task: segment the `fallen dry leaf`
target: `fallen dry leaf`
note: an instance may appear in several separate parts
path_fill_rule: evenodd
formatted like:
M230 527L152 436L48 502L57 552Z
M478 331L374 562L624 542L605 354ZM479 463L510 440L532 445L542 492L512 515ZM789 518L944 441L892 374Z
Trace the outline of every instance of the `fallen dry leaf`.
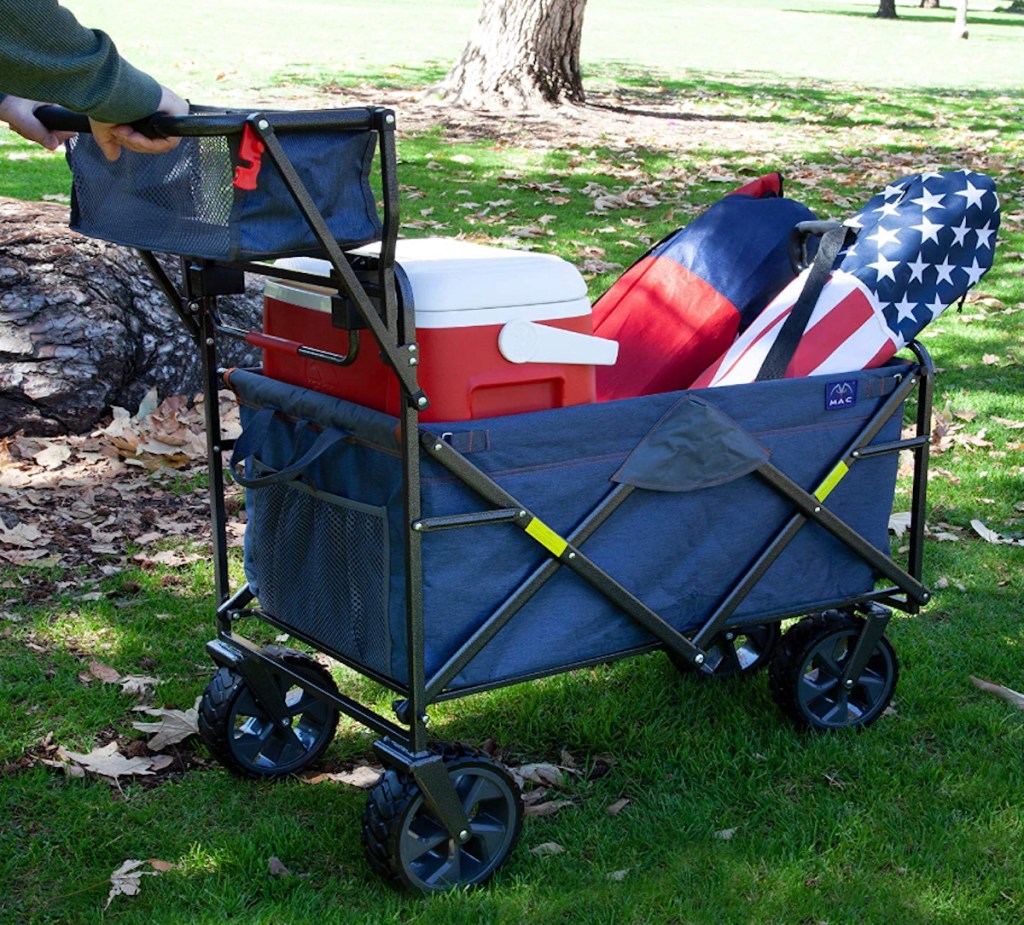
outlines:
M118 683L121 677L119 672L111 667L96 661L91 661L88 666L89 674L93 677L98 679L108 684Z
M62 444L55 443L47 446L33 456L36 463L46 469L56 469L62 466L71 457L72 453L70 447Z
M154 677L138 675L127 675L119 678L117 683L121 685L123 693L133 696L145 697L152 693L152 689L157 685L163 683L163 681Z
M729 828L727 829L720 830L714 833L714 838L718 840L727 841L731 840L737 832L737 828Z
M8 529L0 519L0 544L28 548L32 548L41 544L45 546L47 542L38 528L32 524L19 523Z
M564 847L555 842L545 842L530 849L530 853L536 856L552 856L561 854L565 852Z
M272 878L282 878L292 876L290 869L276 856L272 856L268 862L268 875Z
M142 876L155 876L173 868L173 864L156 860L145 860L127 859L118 869L114 871L110 878L111 888L103 909L108 908L113 899L118 895L133 896L139 894ZM144 870L140 869L147 863L152 870Z
M113 899L119 895L133 896L138 894L141 888L141 877L152 873L145 871L139 870L146 862L142 860L128 859L111 875L110 880L112 885L104 908L108 907Z
M326 773L324 772L300 776L305 783L316 784L327 782L336 783L342 783L362 789L369 789L376 785L383 771L382 766L360 765L348 771Z
M180 550L166 549L153 554L141 552L134 556L133 560L145 565L162 565L170 567L178 567L188 565L199 561L205 557L197 553L187 553Z
M627 798L621 798L607 808L606 813L611 816L617 816L631 801Z
M573 800L556 800L529 804L524 807L524 813L526 816L539 817L553 814L566 807L574 805Z
M158 772L165 770L173 765L175 760L172 756L166 755L155 755L151 761L151 770Z
M578 773L575 769L563 767L548 763L529 763L508 768L521 788L526 781L544 786L562 787L564 783L564 772Z
M977 534L990 543L998 543L1002 542L1002 538L998 534L987 527L982 521L976 519L971 521L971 526Z
M133 709L138 712L159 718L157 722L132 722L133 728L146 733L156 733L146 744L151 751L159 752L168 746L182 741L198 733L198 700L197 705L186 711L171 709L139 707Z
M152 769L152 759L148 757L127 758L118 751L118 743L114 741L87 754L77 753L59 749L58 756L79 766L86 771L113 779L123 776L148 776L155 773Z
M908 530L912 520L912 516L911 512L895 512L890 515L888 526L889 531L893 533L897 538L902 537Z
M1017 540L1003 536L987 527L981 520L976 519L971 521L971 526L977 534L987 542L1000 545L1015 545L1019 546L1024 545L1024 540Z

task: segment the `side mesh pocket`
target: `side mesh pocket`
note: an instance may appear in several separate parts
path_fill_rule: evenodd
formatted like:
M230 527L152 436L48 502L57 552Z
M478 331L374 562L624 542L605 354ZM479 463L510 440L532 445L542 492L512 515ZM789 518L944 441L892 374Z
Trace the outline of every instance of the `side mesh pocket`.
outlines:
M269 615L327 651L355 664L390 675L391 640L388 625L388 528L385 508L366 505L291 481L248 490L250 524L248 529L247 546L261 606Z

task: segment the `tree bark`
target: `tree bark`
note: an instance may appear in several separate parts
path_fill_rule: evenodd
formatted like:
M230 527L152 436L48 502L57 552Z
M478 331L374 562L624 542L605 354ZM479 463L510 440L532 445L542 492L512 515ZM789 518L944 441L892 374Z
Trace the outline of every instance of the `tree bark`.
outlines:
M201 389L199 351L134 250L79 236L67 228L67 206L0 198L0 437L22 430L33 436L85 432L96 425L112 404L134 411L150 388L156 385L160 398L178 394L193 395ZM245 296L221 300L222 315L247 328L260 324L261 296L256 286ZM225 365L248 365L258 358L251 348L231 341L222 352Z
M896 10L895 0L880 0L879 7L875 15L878 18L888 18L890 19L899 18Z
M968 39L967 19L968 5L968 0L956 0L956 7L955 20L953 30L953 38L958 39Z
M580 72L579 55L586 0L482 0L479 19L460 58L437 88L443 100L470 108L528 110L560 103L582 103L585 99Z
M920 0L920 7L930 9L936 9L940 8L940 4L939 0Z

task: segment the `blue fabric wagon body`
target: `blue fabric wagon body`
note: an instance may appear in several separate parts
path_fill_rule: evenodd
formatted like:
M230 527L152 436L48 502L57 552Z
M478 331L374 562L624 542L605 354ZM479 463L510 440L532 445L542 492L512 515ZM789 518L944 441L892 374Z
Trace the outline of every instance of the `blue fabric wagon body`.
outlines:
M842 376L843 401L835 401L836 376L792 379L692 392L677 392L507 417L422 427L443 439L563 537L573 530L615 486L615 480L631 480L623 465L645 441L657 440L659 421L689 414L687 403L711 408L725 430L695 421L684 441L669 450L674 476L632 494L582 547L583 552L679 631L700 627L795 511L748 466L727 464L736 436L809 492L819 485L908 369L904 363ZM315 456L292 480L247 491L246 575L265 612L339 656L403 689L407 682L406 605L402 469L393 417L238 370L229 379L242 404L247 477L260 477ZM447 690L495 685L649 647L653 637L577 576L563 567L454 680ZM423 590L426 673L435 672L549 555L543 547L511 523L432 532L423 537ZM804 527L732 616L731 623L756 622L820 609L869 594L877 581L871 566L813 522ZM896 482L897 453L860 460L827 498L827 507L882 552L889 553L888 522ZM479 496L435 461L422 460L422 515L427 518L487 510ZM902 416L897 412L876 436L876 442L899 440ZM339 440L324 450L323 429L340 429Z

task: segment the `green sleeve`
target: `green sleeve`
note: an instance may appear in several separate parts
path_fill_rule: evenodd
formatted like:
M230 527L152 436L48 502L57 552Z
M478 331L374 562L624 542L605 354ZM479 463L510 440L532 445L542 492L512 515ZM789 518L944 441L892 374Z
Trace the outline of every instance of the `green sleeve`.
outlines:
M105 33L81 26L72 14L53 0L0 0L0 22L5 23L0 35L0 91L38 101L58 104L105 122L126 123L148 116L158 109L162 89L155 80L120 57L113 43Z

